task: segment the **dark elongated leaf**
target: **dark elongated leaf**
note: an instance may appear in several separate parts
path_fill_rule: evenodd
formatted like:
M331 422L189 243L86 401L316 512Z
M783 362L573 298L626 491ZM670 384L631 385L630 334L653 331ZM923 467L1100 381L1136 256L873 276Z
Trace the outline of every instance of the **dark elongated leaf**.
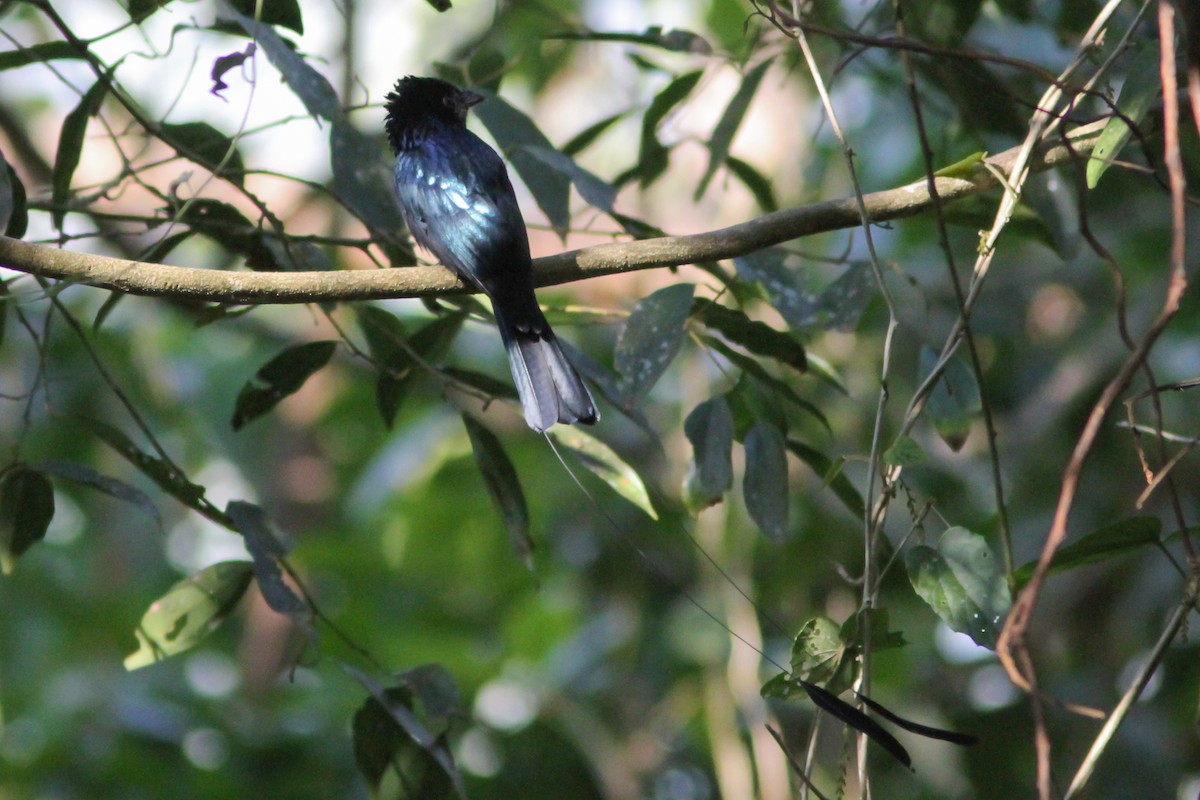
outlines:
M863 733L886 750L904 766L911 769L911 758L906 750L894 736L864 713L850 704L840 700L837 696L814 684L807 682L802 682L803 687L815 705L856 730Z
M327 364L335 352L337 343L333 341L317 341L289 347L273 358L257 372L255 378L245 384L239 393L232 421L233 430L238 430L248 422L266 413L283 399L299 390L308 378Z
M1058 550L1051 561L1050 573L1064 571L1129 553L1140 548L1156 544L1161 536L1161 521L1154 517L1133 517L1093 531ZM1031 562L1015 570L1015 580L1021 586L1032 576L1037 562Z
M658 515L650 501L644 482L636 470L622 459L604 443L577 427L556 425L547 432L557 443L571 452L591 471L627 500L637 506L653 519L657 519Z
M764 212L775 212L778 208L772 183L754 167L741 159L728 155L725 160L725 165L751 192Z
M873 275L867 263L852 263L843 274L819 292L811 290L805 269L788 262L794 257L780 248L767 248L734 260L739 274L760 284L765 291L769 302L778 310L793 330L802 331L817 327L846 331L853 330L864 308L876 291Z
M244 594L253 576L253 566L247 561L226 561L209 566L178 582L148 608L135 632L140 647L123 661L125 669L130 671L144 667L190 649L212 633L229 614Z
M515 388L510 381L501 380L489 375L472 370L448 366L441 368L442 374L452 380L470 387L490 397L517 400L518 396ZM573 358L571 363L577 363Z
M693 303L692 314L707 327L717 330L724 336L755 354L773 358L801 372L807 370L807 360L804 346L791 335L776 330L764 323L749 319L744 312L724 306L701 297Z
M11 169L4 158L3 153L0 151L0 230L7 231L15 211L13 185L10 179Z
M615 124L627 116L627 112L622 112L603 119L593 124L573 137L561 148L561 152L569 157L573 157L587 148L601 135Z
M279 72L290 89L301 101L310 115L332 121L341 115L340 104L336 92L327 79L311 67L297 51L281 38L272 27L269 19L264 19L265 24L253 20L253 8L255 0L238 0L242 8L233 10L233 16L247 33L256 41ZM290 3L295 0L283 0ZM245 10L248 3L249 11Z
M211 239L229 251L243 256L248 267L262 271L280 270L283 266L277 259L275 253L264 241L266 237L262 229L252 223L236 207L224 202L207 198L199 198L187 202L181 208L165 208L166 214Z
M103 474L85 465L73 462L57 460L40 461L34 466L37 470L46 474L65 479L102 493L136 507L152 518L157 526L161 528L161 518L155 505L145 493L127 483Z
M514 467L496 436L467 413L462 416L472 447L475 460L486 485L489 495L500 514L515 551L529 569L533 569L532 555L534 544L529 534L529 516L524 494Z
M763 531L774 540L781 541L787 534L789 509L788 470L784 436L776 426L761 421L750 429L744 440L746 466L743 482L743 493L750 516Z
M51 41L37 44L10 51L0 52L0 71L26 66L32 64L67 59L83 59L87 56L82 49L67 41Z
M732 450L734 434L732 413L724 397L718 396L702 402L689 414L684 423L684 431L693 448L693 456L688 476L685 481L685 497L693 513L720 502L733 485Z
M966 442L972 423L980 416L982 407L978 386L973 373L968 365L960 359L954 358L947 363L941 378L930 394L927 406L927 411L939 435L953 451L958 452ZM920 370L922 376L930 374L938 359L938 353L931 348L923 347L920 356Z
M233 140L206 122L191 122L178 124L163 124L161 128L164 140L186 153L187 157L214 173L226 178L237 185L241 185L244 177L244 162Z
M529 146L524 149L545 165L561 173L569 178L585 201L595 207L608 212L612 211L617 192L616 188L599 177L577 165L571 158L556 150L533 146Z
M625 43L658 47L669 51L707 55L712 53L712 46L702 37L689 31L680 29L663 30L661 26L651 26L641 33L585 31L572 31L555 34L545 37L549 39Z
M187 506L195 508L205 493L205 488L193 483L166 461L146 453L139 448L121 431L102 422L89 419L88 427L102 440L124 457L161 488Z
M980 646L994 649L1003 619L1011 605L1008 586L991 550L983 537L964 528L954 527L945 532L935 548L922 545L912 548L906 556L905 561L909 577L917 593L951 629L969 635Z
M702 340L706 346L716 351L764 387L770 389L775 396L786 400L812 416L829 430L829 425L825 415L812 403L800 397L787 383L768 372L758 361L735 350L723 342L711 336L703 336Z
M132 21L139 24L150 16L159 9L169 4L172 0L129 0L128 5L128 13Z
M679 351L685 337L684 325L691 311L694 284L681 283L659 289L636 304L619 337L614 356L615 367L622 376L622 393L627 405L633 406L642 400L662 375Z
M653 100L643 116L638 163L631 172L643 187L649 185L667 169L669 151L657 138L657 128L668 113L688 96L698 83L702 75L702 71L694 71L680 76L671 81Z
M786 443L789 450L813 469L851 512L860 517L864 508L862 496L840 469L840 462L835 462L817 450L797 440L789 438Z
M55 508L52 484L46 476L37 470L22 466L18 466L9 470L0 481L0 568L6 575L12 571L15 560L35 544L43 539L53 517Z
M461 311L440 316L409 337L401 321L391 313L376 307L364 306L359 309L360 323L368 342L368 348L381 370L376 385L377 403L385 424L390 427L414 377L414 368L419 364L414 358L414 354L428 363L440 359L448 349L459 332L468 312Z
M929 726L903 718L891 711L881 704L862 694L856 692L856 696L871 709L889 721L908 731L930 738L949 742L962 746L972 746L979 743L979 738L973 735Z
M695 193L695 198L699 199L704 193L717 170L725 161L729 154L729 148L761 81L773 60L767 59L759 64L744 77L738 90L730 101L714 130L709 143L710 153L709 163Z
M262 0L259 21L268 25L276 25L290 29L302 35L304 31L299 0ZM239 12L253 19L260 0L229 0L230 5Z
M330 132L331 164L335 192L350 212L364 224L381 246L393 266L415 263L415 254L410 245L400 237L406 227L394 198L391 175L384 162L380 159L378 146L350 123L339 110L332 123Z
M80 161L88 120L97 113L107 90L106 81L98 80L83 96L78 104L65 118L60 135L52 178L52 199L53 203L52 220L55 228L61 230L67 202L70 196L71 181Z
M5 164L4 169L5 179L8 189L8 202L9 208L7 222L3 227L5 236L18 239L23 237L27 231L28 221L27 194L23 183L11 165Z
M529 148L542 148L549 151L555 151L552 144L529 117L492 92L480 88L479 93L485 95L486 100L474 107L474 111L534 197L535 201L555 230L563 239L570 222L569 203L570 179L559 170L547 170L544 162L533 154Z
M316 631L312 624L312 611L307 603L297 595L284 579L284 573L281 562L289 549L274 532L266 514L259 506L243 501L231 501L226 508L226 513L244 539L246 547L253 559L253 572L264 600L271 609L288 617L314 642L316 638Z

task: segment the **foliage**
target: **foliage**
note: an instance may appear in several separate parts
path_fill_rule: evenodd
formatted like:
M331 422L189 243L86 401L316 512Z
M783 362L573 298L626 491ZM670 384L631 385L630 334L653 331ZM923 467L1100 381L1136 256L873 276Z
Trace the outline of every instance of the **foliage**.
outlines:
M1 3L0 227L44 259L0 276L0 797L789 797L807 787L832 795L977 798L1087 791L1095 797L1194 795L1196 647L1181 635L1195 597L1197 308L1176 243L1199 232L1178 191L1200 164L1196 133L1159 70L1171 5L998 2L813 3L799 21L781 4L710 0L668 19L648 4L617 25L605 2L474 4L255 2ZM486 304L461 293L346 303L332 288L311 306L195 300L186 271L147 298L55 275L57 250L129 258L135 284L150 263L301 279L403 270L419 261L392 201L379 100L397 76L437 73L486 94L471 120L512 165L536 254L624 241L617 275L539 293L548 315L603 406L599 426L533 435L522 424ZM793 207L864 209L871 191L902 204L937 175L939 193L967 186L972 197L842 230L832 224L715 260L711 244L774 225ZM1098 119L1105 132L1043 174L992 176L998 155L1051 157L1020 145L1031 130L1049 146ZM1113 713L1128 690L1142 699L1109 733L1076 712L1080 704ZM1179 54L1179 82L1200 88L1200 66Z

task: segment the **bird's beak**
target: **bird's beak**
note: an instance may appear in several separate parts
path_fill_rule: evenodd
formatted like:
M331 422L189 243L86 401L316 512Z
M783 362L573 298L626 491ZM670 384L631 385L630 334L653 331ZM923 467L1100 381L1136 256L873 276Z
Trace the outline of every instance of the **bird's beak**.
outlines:
M476 105L486 99L482 94L464 90L459 93L458 101L461 107L464 111Z

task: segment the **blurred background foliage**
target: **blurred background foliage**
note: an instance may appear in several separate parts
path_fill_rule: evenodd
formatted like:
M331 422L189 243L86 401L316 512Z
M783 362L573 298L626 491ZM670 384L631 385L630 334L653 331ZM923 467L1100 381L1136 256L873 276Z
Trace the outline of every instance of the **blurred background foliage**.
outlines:
M239 308L129 296L3 272L0 432L7 456L4 532L39 530L51 485L54 511L44 533L0 577L0 798L442 797L458 788L471 797L786 798L803 792L768 724L827 795L860 793L853 731L796 693L762 699L809 619L854 620L862 602L864 503L879 500L867 462L894 443L908 402L959 313L933 213L873 228L881 276L897 301L895 339L861 230L822 233L732 262L610 276L539 292L549 314L605 397L595 437L610 446L620 492L595 477L568 434L553 449L520 422L496 334L468 299ZM0 149L10 169L3 205L10 235L47 245L183 266L277 270L393 267L415 263L388 193L381 97L402 74L438 74L494 93L471 126L507 151L537 256L616 239L715 230L774 210L853 194L845 160L796 43L771 22L772 7L744 2L474 2L266 0L256 29L254 2L0 2ZM1040 553L1071 450L1099 392L1128 354L1117 327L1121 299L1136 337L1162 305L1172 232L1159 137L1134 141L1092 190L1072 165L1032 179L971 319L983 372L963 359L953 374L990 404L1016 568ZM912 772L871 744L868 770L874 796L994 798L1031 795L1035 761L1032 714L991 650L952 630L914 588L919 560L953 527L968 529L1003 614L1009 590L988 443L978 406L951 404L914 427L878 552L875 626L903 636L870 646L870 695L906 718L979 736L968 749L891 728L912 755ZM1069 542L1115 524L1094 551L1053 576L1036 612L1030 643L1043 690L1066 701L1112 709L1188 589L1179 529L1197 518L1197 456L1186 451L1147 500L1137 444L1119 408L1108 417L1084 473ZM919 0L902 4L934 167L1019 145L1039 93L1070 61L1101 3ZM812 2L803 18L865 192L921 180L926 169L898 51L892 2ZM1102 758L1087 797L1197 796L1197 646L1179 637ZM1154 5L1125 2L1083 71L1107 70L1070 113L1070 126L1105 117L1127 81L1156 81ZM1162 393L1162 453L1143 373L1128 392L1153 469L1196 441L1196 392ZM179 579L194 575L191 613L146 620L195 646L127 673L139 620ZM1160 386L1197 377L1195 291L1149 356ZM1055 786L1064 791L1101 723L1048 707ZM1002 194L997 189L947 208L950 249L965 272ZM637 333L637 309L685 313L667 333ZM321 615L316 621L269 551L278 544ZM1125 291L1081 231L1082 219L1119 265ZM956 415L961 449L951 450L929 419ZM698 440L732 455L731 483L722 484L723 456L695 457ZM1184 166L1195 183L1196 133L1183 126ZM640 480L657 518L628 500ZM627 380L641 366L663 374L650 386ZM668 364L652 354L663 341L680 348ZM701 300L738 311L726 325ZM876 422L885 352L888 400ZM1010 60L951 57L954 47ZM439 370L420 368L397 336ZM205 613L228 618L208 637Z

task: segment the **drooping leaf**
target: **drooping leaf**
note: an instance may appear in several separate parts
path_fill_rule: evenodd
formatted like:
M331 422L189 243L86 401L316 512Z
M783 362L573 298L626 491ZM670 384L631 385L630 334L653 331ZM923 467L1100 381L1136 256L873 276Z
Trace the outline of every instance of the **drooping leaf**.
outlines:
M867 263L851 263L844 273L819 292L809 288L809 279L803 268L790 263L793 257L786 251L779 248L767 248L733 260L739 274L744 278L758 282L762 286L771 305L777 309L793 330L802 331L817 327L852 332L868 302L877 290L873 274Z
M537 146L528 146L523 149L546 166L568 177L585 201L595 207L607 212L612 212L617 192L616 188L594 174L576 164L573 159L556 150Z
M766 212L772 212L777 210L778 206L771 181L754 167L747 162L730 155L725 158L725 166L750 190L761 209Z
M298 34L303 35L304 31L299 0L261 0L261 15L257 20L268 25L277 25L292 30ZM260 0L229 0L230 5L237 11L253 19Z
M628 113L622 112L605 118L591 125L570 139L560 150L563 154L572 158L593 144L601 135L615 124L626 117Z
M138 508L153 520L157 526L161 528L162 522L157 508L148 496L140 490L124 482L98 472L91 467L74 462L58 460L39 461L34 467L40 472L70 481L99 492Z
M1112 116L1106 124L1090 156L1086 171L1086 181L1089 189L1094 189L1104 173L1118 156L1130 139L1132 132L1130 121L1136 126L1142 122L1161 90L1161 81L1158 46L1147 43L1136 51L1130 62L1126 79L1117 98L1116 107L1120 114Z
M906 436L900 436L883 454L883 461L890 466L907 467L914 466L924 463L927 458L924 450L913 438Z
M4 179L8 189L8 198L9 210L6 224L2 226L4 230L4 235L16 239L22 238L27 231L28 220L27 194L23 183L11 165L4 164Z
M811 415L828 430L829 424L825 416L817 406L799 396L787 383L768 372L758 361L735 350L716 338L709 336L701 336L702 340L706 346L716 351L749 376L758 384L769 389L775 397L786 400L796 407ZM782 426L785 422L781 419L776 421Z
M98 437L119 453L161 488L188 507L195 508L205 493L204 487L191 482L187 477L162 458L149 455L136 446L123 432L105 423L94 420L88 420L87 425Z
M731 489L733 484L732 447L734 435L732 414L724 397L716 396L698 405L687 417L684 424L684 431L693 449L693 455L685 485L685 499L690 510L694 513L722 501L725 493Z
M570 179L559 170L547 170L544 162L530 151L531 147L554 151L552 144L529 117L493 93L483 89L478 90L487 98L473 109L512 166L533 195L537 204L549 221L552 228L564 238L570 222L569 203Z
M669 151L659 140L657 134L658 126L670 111L687 97L698 83L702 75L702 71L694 71L680 76L672 80L653 100L643 116L638 163L630 172L630 177L637 177L641 186L647 186L660 176L667 168Z
M289 549L275 532L266 514L259 506L243 501L231 501L226 508L226 513L244 540L246 548L253 560L253 572L263 599L271 609L292 619L311 640L315 640L316 631L312 624L312 612L307 603L299 597L284 579L284 573L281 562Z
M253 568L250 562L234 560L213 564L178 582L148 608L135 632L140 647L124 659L125 670L133 671L190 649L212 633L229 614L244 594L253 576Z
M164 141L176 147L190 159L214 173L226 178L237 185L241 185L244 177L244 163L242 157L233 140L206 122L190 122L177 124L166 123L161 126Z
M574 426L556 425L547 432L557 443L571 452L591 471L627 500L642 510L653 519L657 519L658 515L650 501L644 482L635 469L622 459L604 443Z
M370 353L381 369L376 384L376 399L385 425L390 428L415 376L414 368L419 366L413 355L428 363L435 362L444 355L461 329L467 315L467 311L458 311L438 317L410 336L399 319L388 311L370 306L361 306L359 310L360 324L367 339Z
M684 325L691 311L694 284L682 283L665 287L640 300L633 309L618 339L614 356L615 367L622 376L622 393L627 405L633 406L641 401L663 374L678 352L686 335Z
M85 51L70 42L60 40L40 43L0 53L0 71L27 66L31 64L67 59L83 60L87 57Z
M468 414L463 413L463 418L477 466L484 480L488 493L501 516L515 551L529 569L533 569L532 555L534 544L529 534L529 516L525 498L516 470L497 437L489 430Z
M625 43L658 47L669 51L705 55L711 54L712 50L711 45L702 37L690 31L679 29L663 30L662 26L653 26L640 33L622 32L604 32L587 30L562 32L544 37L550 39Z
M1120 556L1157 543L1161 534L1162 524L1158 518L1144 516L1129 518L1093 531L1058 550L1051 560L1050 573L1060 572ZM1037 562L1030 562L1015 570L1015 579L1018 585L1024 585L1032 575Z
M710 157L708 166L698 185L694 198L698 200L704 193L719 167L725 162L735 135L765 74L774 59L766 59L744 76L738 90L730 101L713 131L709 143Z
M331 162L334 190L348 210L364 224L381 246L393 266L415 263L414 249L400 235L406 228L394 198L390 172L380 156L377 144L357 129L339 110L331 125L330 134Z
M779 542L784 539L788 529L789 495L788 488L788 469L784 436L776 426L766 422L760 422L751 428L746 435L744 443L746 467L743 482L743 491L747 508L751 517L764 533Z
M964 361L955 357L947 363L940 379L934 387L929 397L927 411L939 435L953 451L958 452L966 442L972 424L980 415L982 406L978 386L972 371ZM929 347L923 347L920 356L920 375L929 375L938 360L938 353Z
M5 575L10 573L16 560L32 546L43 539L53 517L55 508L53 489L51 482L42 472L23 466L16 466L8 470L0 480L0 569Z
M856 730L867 735L870 739L886 749L894 758L906 767L911 769L911 758L906 750L894 736L864 713L850 704L843 701L829 691L809 682L801 682L804 688L815 705Z
M984 537L961 527L952 527L944 533L935 548L923 545L914 547L907 553L905 561L910 580L918 594L951 629L969 635L980 646L994 649L1003 619L1010 607L1011 601L1007 584L993 554Z
M862 694L855 692L860 700L875 712L889 721L908 731L930 738L945 741L962 746L972 746L979 743L979 738L973 735L929 726L912 721L897 715L881 704Z
M786 443L789 450L815 471L853 515L861 516L864 508L862 496L841 470L841 462L829 458L817 450L797 440L789 438Z
M52 178L52 220L55 228L61 230L73 176L80 162L88 120L98 112L102 101L108 89L105 80L98 80L83 96L78 104L65 118L59 138Z
M337 345L336 341L317 341L289 347L274 357L258 371L253 379L246 382L239 393L232 419L232 428L237 431L248 422L266 413L286 397L297 392L311 376L327 364L334 354Z
M754 354L772 358L802 373L807 370L807 359L804 347L799 341L788 333L777 331L765 323L749 319L744 312L699 297L693 302L692 315L707 327L717 330L726 338L738 344Z

